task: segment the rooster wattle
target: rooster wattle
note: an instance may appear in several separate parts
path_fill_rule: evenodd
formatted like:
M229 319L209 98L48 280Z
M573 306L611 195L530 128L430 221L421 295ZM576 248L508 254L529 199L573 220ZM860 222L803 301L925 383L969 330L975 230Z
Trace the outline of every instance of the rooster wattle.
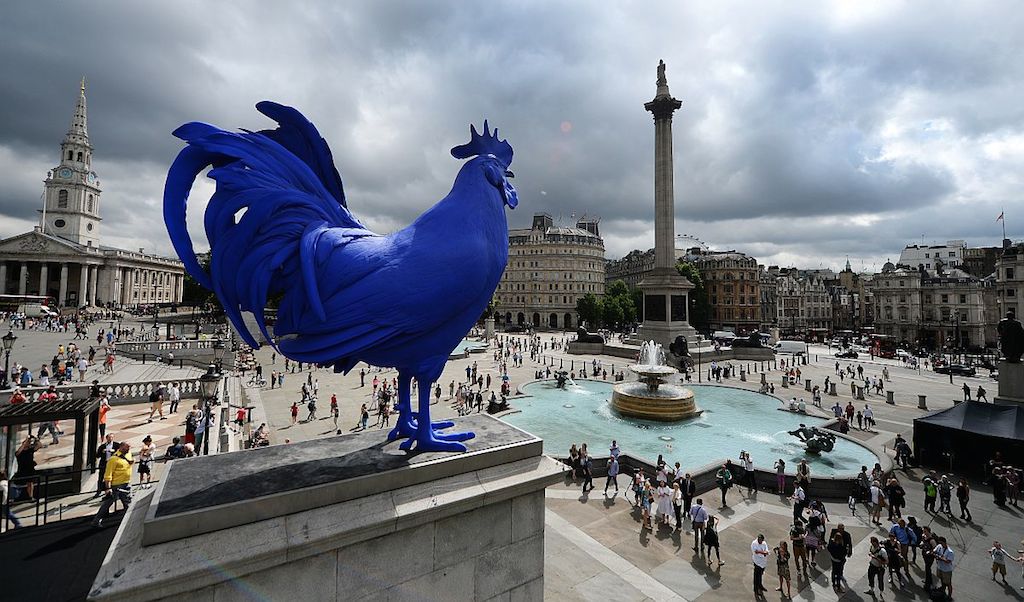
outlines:
M388 439L407 438L401 448L425 451L466 451L461 441L474 437L473 433L440 433L453 422L430 423L430 384L439 379L448 356L485 310L507 264L508 232L504 206L515 207L519 199L509 180L513 149L485 124L482 136L471 126L471 142L451 149L453 157L469 160L460 169L450 193L406 228L384 236L368 230L350 212L330 150L314 126L295 109L264 100L256 108L279 124L276 130L229 132L197 121L180 126L173 134L188 143L169 169L164 194L164 217L173 246L191 276L216 294L241 337L252 347L261 346L242 318L250 312L265 339L292 360L333 365L336 371L349 371L359 362L398 369L398 420ZM186 224L186 202L196 177L208 167L217 188L205 211L205 228L211 251L209 274L198 262ZM270 296L281 296L272 337L263 317ZM419 383L418 413L412 411L410 383L415 376Z

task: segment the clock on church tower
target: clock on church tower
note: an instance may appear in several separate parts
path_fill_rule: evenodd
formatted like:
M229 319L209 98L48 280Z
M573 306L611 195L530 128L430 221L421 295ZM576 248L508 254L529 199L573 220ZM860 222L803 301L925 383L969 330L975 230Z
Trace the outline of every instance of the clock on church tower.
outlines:
M60 163L50 173L45 181L45 199L40 224L43 232L86 246L99 246L100 202L101 191L97 177L91 166L93 148L88 139L85 88L83 80L71 125L61 145Z

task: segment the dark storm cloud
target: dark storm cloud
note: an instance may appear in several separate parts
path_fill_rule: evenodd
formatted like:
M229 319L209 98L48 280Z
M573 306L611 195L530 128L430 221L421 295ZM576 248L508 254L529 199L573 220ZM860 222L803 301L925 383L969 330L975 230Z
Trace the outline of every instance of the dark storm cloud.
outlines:
M747 250L769 264L812 258L836 266L849 254L874 263L920 237L993 242L996 208L1020 202L1024 114L1020 32L1024 22L1014 3L736 3L652 8L649 3L367 2L336 3L15 3L0 21L0 215L7 217L5 237L35 217L41 186L70 118L80 76L88 77L89 125L104 193L104 242L168 252L167 238L158 232L163 174L181 145L169 132L191 119L256 130L270 124L251 107L265 97L296 106L315 122L331 145L353 210L373 228L401 228L448 191L459 166L447 149L466 140L468 123L489 119L516 148L514 169L522 203L510 216L512 226L527 225L532 212L601 216L609 257L653 244L653 123L641 105L653 96L656 61L666 59L671 92L685 103L674 119L678 232L692 232L717 247ZM199 227L205 183L197 192L191 222Z

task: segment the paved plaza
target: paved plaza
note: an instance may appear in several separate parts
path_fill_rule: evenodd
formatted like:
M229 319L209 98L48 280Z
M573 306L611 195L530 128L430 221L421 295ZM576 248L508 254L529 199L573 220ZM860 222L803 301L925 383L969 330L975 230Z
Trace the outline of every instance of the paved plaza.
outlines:
M620 495L602 495L603 480L586 496L567 474L563 483L547 489L545 551L545 598L553 600L732 600L752 598L749 542L761 532L772 547L787 535L792 509L787 498L764 492L748 497L740 487L729 491L729 508L719 509L717 491L703 494L720 522L723 565L711 564L692 550L692 534L663 527L650 531L641 530L640 514L626 497L626 477L620 477ZM929 514L923 511L922 470L914 469L900 475L909 496L904 516L913 515L948 538L958 557L954 575L955 599L977 601L1024 599L1019 565L1010 566L1010 586L992 583L987 549L998 539L1014 552L1024 535L1024 523L1017 508L997 509L984 485L973 482L972 523ZM335 436L337 430L329 412L329 396L337 394L340 408L338 427L343 433L356 432L360 404L371 402L373 376L391 380L397 373L361 365L345 376L326 369L288 370L283 388L245 386L248 396L268 421L273 444ZM994 392L995 382L987 378L953 378L905 368L895 361L841 361L864 366L866 374L879 375L886 365L892 378L885 388L895 392L896 405L886 405L882 396L868 396L878 424L872 432L851 431L853 437L889 449L897 432L909 438L913 419L926 413L917 407L917 396L925 393L931 410L952 406L964 381L975 390L979 384ZM841 599L865 600L868 536L884 532L869 524L862 504L853 516L843 503L830 502L828 528L842 521L853 538L855 551L844 572L851 588ZM148 423L148 403L114 407L110 414L108 431L137 445L146 434L152 435L161 451L183 430L181 414ZM449 383L466 381L466 367L476 363L480 375L490 375L493 388L501 382L501 366L491 351L449 361L440 381L444 393L433 409L435 418L458 418L448 394ZM806 580L793 571L793 598L809 600L839 600L829 583L827 553ZM107 382L121 382L129 378L170 378L192 373L124 360ZM800 367L803 375L819 385L827 374L835 378L834 360L825 348L811 348L811 363ZM300 387L311 378L319 389L318 419L306 421L306 407L300 404L299 422L292 424L289 407L301 398ZM616 371L625 365L624 359L607 356L574 356L549 350L551 340L563 341L561 335L541 335L549 347L543 355L576 367L595 358ZM50 333L19 332L19 342L44 358L67 337ZM923 566L920 561L911 568L912 584L894 593L887 583L885 599L926 599L920 586ZM524 367L507 366L513 389L531 380L540 367L524 349ZM85 495L64 502L59 512L64 516L93 514L99 502ZM70 431L59 444L41 451L48 465L70 462ZM255 353L265 375L284 368L282 359L267 347ZM777 369L768 375L779 398L810 396L802 387L781 389L781 373ZM726 384L757 390L760 377L754 373L746 383L733 378ZM778 585L772 557L764 580L770 590ZM849 388L840 386L838 400L843 406L850 398ZM154 478L158 482L166 466L157 462ZM359 368L368 369L364 386L360 386ZM602 448L607 442L590 440L591 447ZM517 335L510 338L525 346L526 337ZM826 395L822 405L831 406L836 400ZM738 450L722 450L722 456L735 456ZM150 489L135 489L138 495L149 495ZM373 411L369 428L375 428ZM771 590L768 600L779 595Z

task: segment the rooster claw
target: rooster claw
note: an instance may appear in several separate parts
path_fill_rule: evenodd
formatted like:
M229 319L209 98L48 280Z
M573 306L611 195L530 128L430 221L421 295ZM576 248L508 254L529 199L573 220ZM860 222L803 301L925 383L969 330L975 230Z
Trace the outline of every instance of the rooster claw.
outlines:
M438 430L442 429L449 428L455 425L455 422L448 420L442 420L438 421L431 422L432 429ZM417 424L418 417L418 413L414 412L412 415L411 421L413 425Z
M440 439L438 434L431 432L424 438L410 438L400 444L400 449L408 451L410 450L418 452L466 452L467 448L464 444L454 441ZM468 435L473 436L473 433L457 433L452 435Z
M465 441L475 437L475 433L471 432L460 432L456 433L435 433L436 438L443 441Z

